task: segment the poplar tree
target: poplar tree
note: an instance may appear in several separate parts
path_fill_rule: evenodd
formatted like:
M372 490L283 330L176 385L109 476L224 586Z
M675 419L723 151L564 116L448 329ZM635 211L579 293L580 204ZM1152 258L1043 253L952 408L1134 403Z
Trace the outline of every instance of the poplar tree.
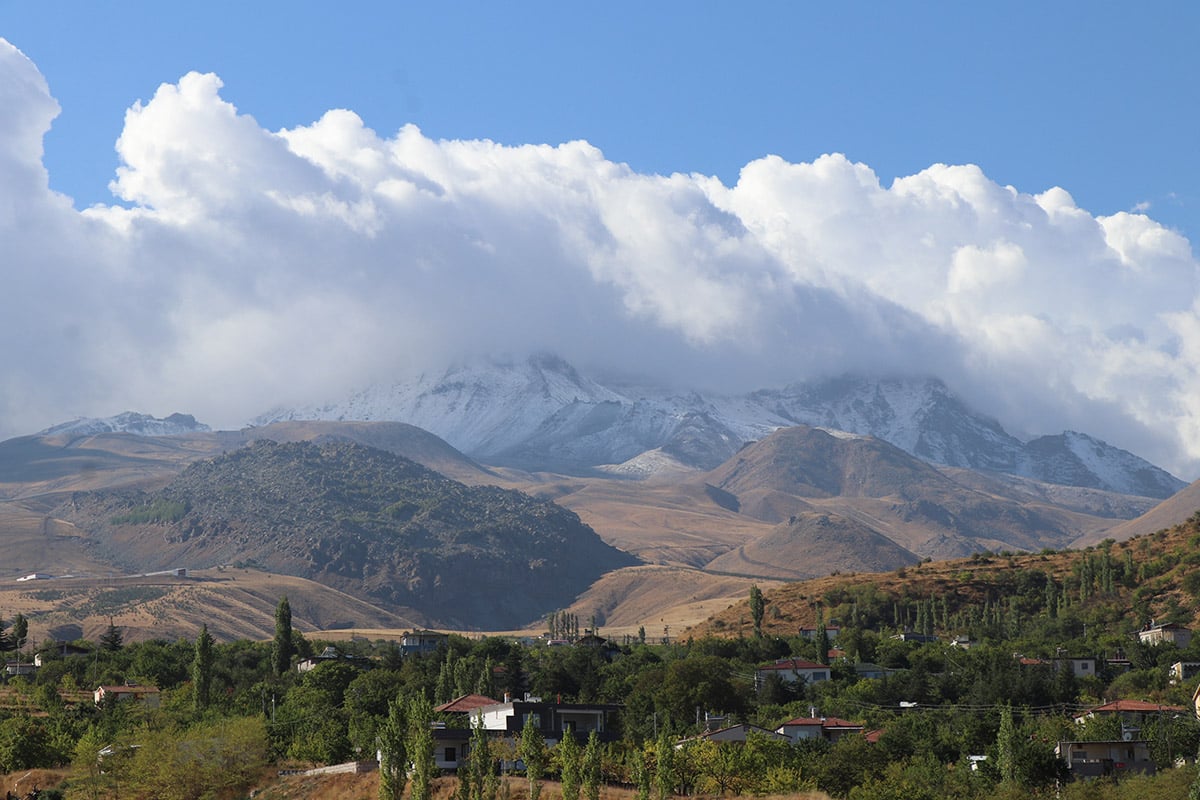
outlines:
M292 632L292 617L289 602L285 594L277 605L275 616L275 631L272 650L272 664L275 675L279 676L288 671L295 648Z
M214 655L213 650L213 639L209 633L205 623L194 645L194 655L191 670L192 674L194 707L199 712L206 710L210 704Z
M765 604L762 592L756 585L752 585L750 589L749 599L750 611L752 617L755 637L759 639L762 635L762 623L765 610Z
M433 779L437 769L434 759L434 744L431 728L433 714L432 705L423 694L418 694L411 703L408 710L409 722L409 737L407 743L407 754L413 766L412 780L410 800L431 800Z
M582 766L583 791L587 800L598 800L600 791L601 767L602 755L598 733L593 729L589 735L588 741L583 753Z
M561 792L563 800L578 800L580 793L581 766L581 752L573 731L568 730L563 733L561 741L556 749L559 761L560 769Z
M526 718L519 746L519 756L525 762L526 774L529 784L528 800L539 800L542 786L541 779L545 767L546 757L545 742L539 729L534 723L534 718L532 714Z
M380 758L380 800L401 800L407 779L408 763L406 741L408 730L403 699L398 696L388 703L388 715L377 733L377 742Z

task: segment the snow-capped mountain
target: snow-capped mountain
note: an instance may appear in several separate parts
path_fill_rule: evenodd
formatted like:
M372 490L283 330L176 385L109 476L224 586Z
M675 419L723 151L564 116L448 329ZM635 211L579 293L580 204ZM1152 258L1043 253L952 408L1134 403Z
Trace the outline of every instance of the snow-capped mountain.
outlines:
M197 421L192 415L176 413L160 419L150 415L133 412L124 412L115 416L104 418L81 418L54 426L40 432L39 435L51 435L67 433L83 436L96 435L106 433L129 433L144 436L170 436L211 431L211 427Z
M386 386L374 386L342 402L318 407L273 410L254 421L259 425L282 420L389 420L410 423L436 434L463 452L488 463L535 469L570 471L637 460L640 466L650 451L668 456L656 463L674 462L710 470L748 444L779 428L803 424L880 438L924 460L945 465L1013 474L1049 482L1151 497L1168 497L1186 484L1134 455L1082 434L1066 433L1025 442L1007 433L998 422L970 409L938 379L846 377L735 396L674 393L649 385L603 384L582 374L559 357L539 354L524 361L480 361Z

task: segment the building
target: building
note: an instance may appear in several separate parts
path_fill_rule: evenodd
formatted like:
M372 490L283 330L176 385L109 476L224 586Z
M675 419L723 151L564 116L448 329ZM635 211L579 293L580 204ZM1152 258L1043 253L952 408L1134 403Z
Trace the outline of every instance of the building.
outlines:
M426 630L418 630L403 634L401 641L401 651L404 656L436 652L439 646L449 638L447 634Z
M500 736L515 738L519 737L527 721L532 719L533 724L548 742L556 742L560 740L564 732L570 731L585 739L594 730L602 741L610 741L616 738L609 730L609 722L621 708L617 705L545 702L540 698L526 694L523 700L513 700L507 697L503 702L479 706L469 711L472 726L481 721L486 731L500 732Z
M5 661L5 673L9 676L29 676L35 674L37 667L34 663L25 661Z
M1056 756L1062 760L1072 778L1093 778L1133 773L1154 774L1156 767L1149 750L1149 744L1146 740L1131 739L1118 741L1058 742L1055 751Z
M790 720L782 724L775 732L787 738L788 742L795 743L805 739L823 739L834 742L845 736L864 733L864 726L856 723L834 717L809 717Z
M1149 719L1167 715L1187 714L1187 709L1181 706L1167 705L1135 700L1117 700L1093 707L1086 712L1073 718L1077 724L1082 724L1089 719L1115 716L1120 719L1122 730L1133 736L1140 732L1142 725Z
M1152 623L1138 632L1139 641L1143 644L1152 645L1169 643L1181 648L1187 647L1193 634L1190 629L1182 625L1175 623L1156 624Z
M1190 679L1200 673L1200 662L1192 661L1179 661L1172 664L1169 669L1169 675L1172 681L1177 683Z
M101 685L93 693L94 703L98 706L107 701L114 702L135 701L156 709L160 702L160 691L157 687L141 685L117 685L105 686Z
M689 743L706 741L736 743L744 744L751 736L759 736L780 741L789 741L785 735L749 724L742 723L712 731L707 731L696 736L683 739L676 743L676 748L681 748Z
M785 683L812 683L830 680L830 667L825 665L794 658L792 659L781 659L772 664L761 665L756 668L755 677L756 687L761 687L770 675L776 675Z

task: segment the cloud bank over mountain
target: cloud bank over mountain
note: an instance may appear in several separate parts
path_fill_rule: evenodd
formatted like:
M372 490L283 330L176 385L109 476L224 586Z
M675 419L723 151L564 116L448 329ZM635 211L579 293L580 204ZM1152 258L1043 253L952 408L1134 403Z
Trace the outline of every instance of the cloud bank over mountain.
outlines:
M582 141L513 147L482 141L434 141L410 125L389 136L370 131L351 110L332 110L310 125L270 132L222 98L219 77L191 72L129 108L116 148L122 164L111 185L115 203L79 211L48 187L41 141L60 108L36 67L9 43L0 42L0 271L0 332L7 344L0 380L0 437L29 432L77 415L186 411L215 426L238 426L269 406L336 399L367 383L477 353L557 352L572 362L715 390L744 390L842 372L937 375L973 404L1027 435L1082 429L1193 479L1200 471L1200 344L1195 259L1189 241L1140 213L1095 218L1058 187L1034 194L995 184L978 167L935 165L884 187L869 167L833 153L802 164L768 156L747 164L733 187L705 175L641 175Z

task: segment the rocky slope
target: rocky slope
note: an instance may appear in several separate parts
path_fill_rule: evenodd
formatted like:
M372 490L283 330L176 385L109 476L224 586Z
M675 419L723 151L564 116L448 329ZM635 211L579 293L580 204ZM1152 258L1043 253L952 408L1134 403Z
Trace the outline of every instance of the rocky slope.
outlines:
M56 512L86 532L96 556L132 571L245 563L272 571L313 579L399 612L412 612L445 625L466 628L513 628L566 604L605 572L634 563L635 559L607 545L572 512L514 491L490 487L468 487L391 453L346 442L280 444L264 439L225 455L192 464L161 490L79 493Z

